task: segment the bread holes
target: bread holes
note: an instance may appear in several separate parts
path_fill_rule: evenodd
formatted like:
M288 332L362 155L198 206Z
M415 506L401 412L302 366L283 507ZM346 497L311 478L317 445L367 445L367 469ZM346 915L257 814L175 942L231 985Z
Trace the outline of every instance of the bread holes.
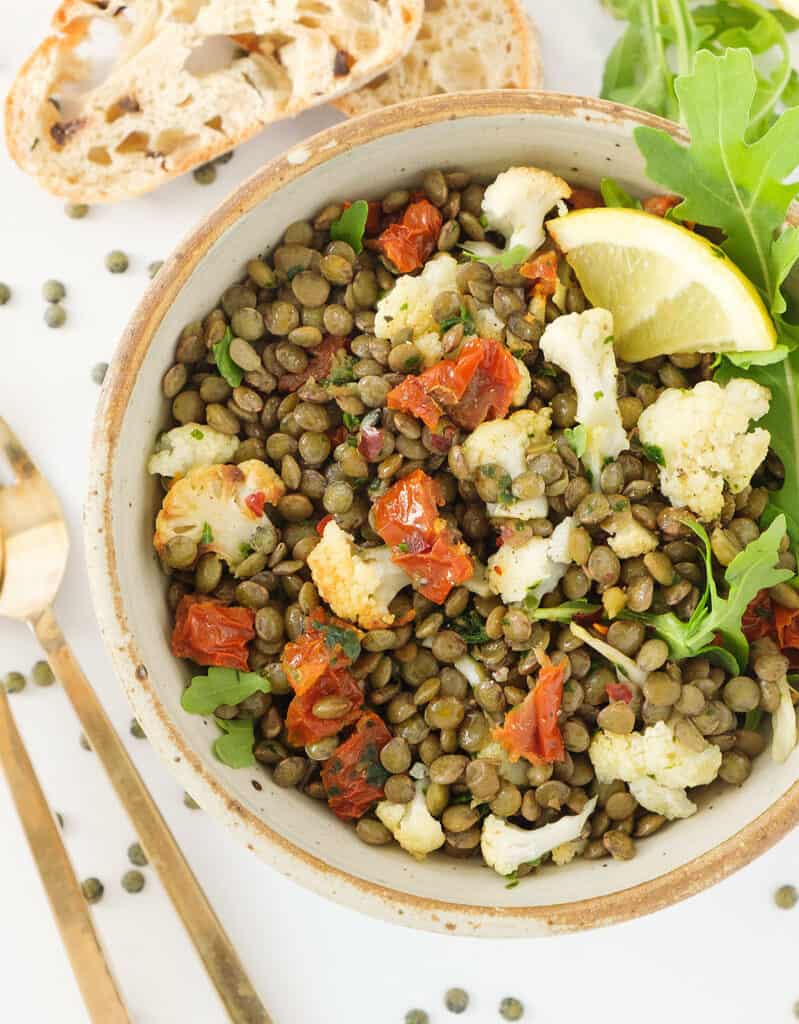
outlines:
M123 154L136 153L145 153L149 151L150 145L150 137L149 133L138 131L132 131L125 136L115 148L117 153Z
M172 154L179 148L194 142L197 138L196 133L188 133L180 129L174 128L161 131L157 136L154 143L153 152L165 156Z
M96 146L91 148L90 148L87 154L87 159L91 162L103 166L108 166L112 163L112 159L108 151L105 147Z
M238 49L238 45L231 37L224 35L215 35L206 37L201 44L193 49L185 61L183 66L185 71L199 79L203 77L228 68L232 65Z
M139 113L141 109L135 97L131 96L122 96L106 109L105 118L107 123L111 123L128 114Z

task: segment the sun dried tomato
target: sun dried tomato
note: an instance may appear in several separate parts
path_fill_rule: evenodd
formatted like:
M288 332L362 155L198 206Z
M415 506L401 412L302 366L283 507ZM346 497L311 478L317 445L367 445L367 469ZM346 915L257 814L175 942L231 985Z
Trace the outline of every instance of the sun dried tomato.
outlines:
M554 664L548 661L540 669L536 686L521 703L506 714L503 724L492 729L492 735L505 749L512 762L524 757L534 763L551 763L565 760L565 749L561 732L557 720L562 702L565 667L564 663Z
M357 720L363 703L363 692L354 677L346 669L328 670L308 688L294 696L289 705L285 720L287 729L288 741L293 746L302 746L336 734ZM313 707L320 699L331 696L341 697L350 702L350 707L342 716L332 719L317 718L313 713Z
M471 578L475 567L465 544L457 542L449 526L438 514L438 506L445 502L437 483L421 470L416 470L392 486L374 505L375 529L385 542L392 547L392 561L403 569L413 579L422 595L437 603L443 603L453 587Z
M387 398L388 408L406 412L422 420L431 431L436 430L445 409L458 425L470 430L488 418L501 418L507 413L520 378L518 367L509 352L498 341L473 337L465 342L457 359L443 360L416 376L407 376L403 382L389 392Z
M669 211L678 205L682 202L682 198L676 195L669 194L651 196L644 200L642 204L644 211L659 217L665 217Z
M572 190L571 194L566 201L569 206L574 210L590 208L601 207L605 205L601 193L591 189L581 188L577 188Z
M799 609L786 608L774 603L774 624L778 643L782 652L789 659L789 667L793 670L799 669Z
M244 671L248 670L248 644L254 637L254 612L244 607L227 607L205 595L184 595L178 606L171 642L172 653L177 657L191 659L199 665L231 668Z
M391 734L381 719L373 712L365 712L359 719L352 735L337 748L321 769L321 778L327 794L329 805L336 815L344 820L360 818L373 804L384 797L383 785L388 775L379 760L380 751L391 738Z
M325 379L329 376L335 354L346 345L346 341L341 337L333 336L326 336L318 346L311 350L312 355L305 370L297 373L284 374L278 380L279 390L283 392L293 392L297 390L308 380L312 377L318 382Z
M285 645L281 661L286 677L296 694L302 694L327 672L347 668L354 660L344 649L341 642L353 644L359 650L359 640L362 633L349 623L328 615L320 606L310 612L305 632L296 640Z
M554 294L558 280L557 276L558 258L557 253L553 250L549 250L524 263L519 269L519 273L533 284L535 294L550 296Z
M420 268L433 251L436 245L443 221L441 212L427 200L423 199L409 205L399 221L388 226L378 237L378 247L401 273L409 273Z
M771 598L766 590L761 590L750 602L743 614L741 621L741 628L746 638L750 643L756 640L775 635L774 618L774 610Z

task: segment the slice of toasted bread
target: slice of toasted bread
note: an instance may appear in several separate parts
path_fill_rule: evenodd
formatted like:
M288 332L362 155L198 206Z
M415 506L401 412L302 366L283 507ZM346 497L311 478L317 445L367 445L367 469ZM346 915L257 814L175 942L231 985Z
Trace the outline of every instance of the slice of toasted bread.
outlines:
M517 0L427 0L422 25L414 44L406 56L390 70L361 89L332 101L337 108L352 116L405 100L441 93L482 89L539 88L543 81L543 68L536 29Z
M409 50L421 24L424 0L65 0L53 18L54 34L43 41L21 69L6 101L6 135L9 151L19 165L53 193L87 203L113 201L141 194L245 141L274 121L328 101L386 71ZM121 47L108 73L98 82L100 63L80 55L95 28L117 39Z

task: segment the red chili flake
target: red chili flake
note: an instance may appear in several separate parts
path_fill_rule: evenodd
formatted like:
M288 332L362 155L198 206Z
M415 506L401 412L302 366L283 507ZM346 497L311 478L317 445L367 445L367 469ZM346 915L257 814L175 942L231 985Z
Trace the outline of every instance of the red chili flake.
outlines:
M629 704L632 699L632 692L629 686L620 682L611 682L606 685L606 691L611 701L623 702Z
M326 525L334 518L332 514L329 514L325 516L317 523L315 528L317 533L321 536L323 535Z
M245 504L250 511L258 518L263 517L266 498L265 492L257 491L248 495L245 499Z

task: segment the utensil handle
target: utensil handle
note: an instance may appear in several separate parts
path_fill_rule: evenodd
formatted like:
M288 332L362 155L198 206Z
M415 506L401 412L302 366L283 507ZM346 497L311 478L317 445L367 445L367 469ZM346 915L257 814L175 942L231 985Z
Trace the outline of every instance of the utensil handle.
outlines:
M250 981L234 948L121 741L112 726L100 702L65 640L51 609L47 610L30 624L76 712L91 747L100 760L120 800L127 812L151 864L156 870L234 1024L273 1024Z
M5 690L0 686L0 759L15 805L90 1018L96 1024L131 1024L129 1017L99 942L87 904L70 862L55 821L13 718Z

